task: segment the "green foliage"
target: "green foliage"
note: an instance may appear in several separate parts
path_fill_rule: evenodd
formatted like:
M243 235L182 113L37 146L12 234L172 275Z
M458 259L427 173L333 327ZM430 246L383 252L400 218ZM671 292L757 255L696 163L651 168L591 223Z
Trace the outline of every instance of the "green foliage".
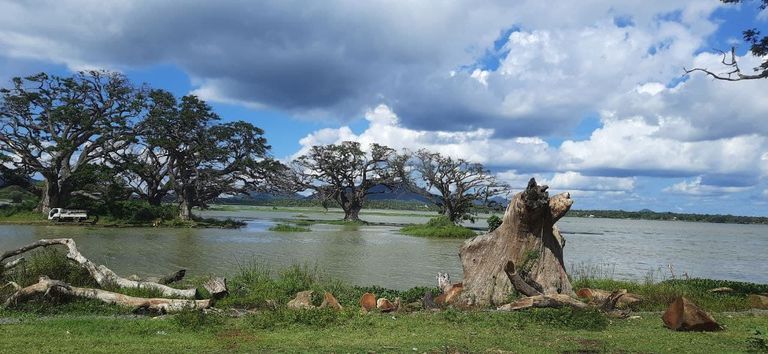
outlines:
M412 225L406 226L400 229L401 233L414 236L440 238L466 238L476 236L476 233L470 229L453 223L447 216L440 216L430 219L427 224L419 225Z
M280 223L278 224L273 226L269 228L270 231L281 232L307 232L311 231L310 228L306 227Z
M765 336L762 330L758 329L753 329L751 335L746 339L747 346L750 351L762 353L768 353L768 341Z
M24 263L7 271L2 274L3 280L15 282L23 287L37 283L40 276L45 275L52 279L60 280L75 286L95 287L96 285L88 272L78 265L66 258L65 253L59 249L55 248L41 248L27 254Z
M524 312L526 319L531 322L559 328L577 330L587 330L598 331L606 329L609 323L608 319L596 309L576 309L569 307L564 307L557 309L548 308L540 309L531 309Z
M502 226L501 225L503 221L499 216L495 215L491 215L491 216L487 218L488 230L489 232L494 230L500 226Z
M178 216L178 207L173 204L151 205L148 202L136 200L123 200L105 205L95 212L103 211L107 215L125 222L132 223L147 223L159 220L163 221L168 220L172 220Z

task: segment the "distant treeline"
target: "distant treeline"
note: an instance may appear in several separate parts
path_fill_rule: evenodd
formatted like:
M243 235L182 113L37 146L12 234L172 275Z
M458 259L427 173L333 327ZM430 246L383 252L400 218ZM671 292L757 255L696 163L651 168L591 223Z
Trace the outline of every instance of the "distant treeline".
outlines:
M671 220L718 223L751 224L768 224L768 217L737 216L733 215L709 214L696 214L663 212L656 212L649 210L634 211L612 210L570 210L568 216L574 217L591 217L604 218L627 219L656 220Z

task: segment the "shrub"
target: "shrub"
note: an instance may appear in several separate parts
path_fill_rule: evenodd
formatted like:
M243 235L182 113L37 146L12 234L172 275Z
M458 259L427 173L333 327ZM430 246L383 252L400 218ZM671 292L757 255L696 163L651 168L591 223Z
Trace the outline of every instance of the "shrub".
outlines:
M306 232L310 231L310 228L301 226L297 226L288 224L284 224L280 223L269 228L270 231L281 232Z
M487 221L488 227L488 231L490 232L494 230L499 227L502 223L502 219L500 217L496 215L491 215L493 216L488 217Z
M400 229L402 233L415 236L441 238L468 238L476 235L476 233L470 229L453 223L447 216L440 216L435 218L430 219L428 223L421 225L412 225L406 226Z
M105 206L107 214L115 218L134 223L141 223L150 222L158 219L163 220L173 220L178 214L178 208L176 205L164 204L158 206L152 205L144 201L132 200L118 201Z

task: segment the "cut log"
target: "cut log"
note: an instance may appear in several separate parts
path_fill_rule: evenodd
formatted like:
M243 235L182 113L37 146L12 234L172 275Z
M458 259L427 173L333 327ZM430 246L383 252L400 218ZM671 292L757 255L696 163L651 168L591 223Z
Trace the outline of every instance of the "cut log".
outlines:
M501 226L487 234L476 237L465 242L459 252L464 273L464 288L461 298L462 305L471 306L483 306L503 304L514 288L510 279L504 270L510 260L524 283L530 286L543 295L574 295L563 261L563 247L565 241L553 224L567 213L573 203L568 192L550 198L546 186L539 186L532 177L525 191L516 194L506 210ZM529 289L525 288L525 292L534 293Z
M709 313L705 312L685 297L679 297L672 302L662 317L665 326L671 329L679 331L715 331L723 329Z
M768 309L768 295L764 295L750 294L747 298L749 303L752 308L761 309Z
M0 262L10 257L18 255L36 248L59 245L67 247L68 251L66 255L67 258L79 264L82 268L86 269L91 276L100 287L115 286L126 288L140 288L153 289L158 291L165 297L195 298L197 294L196 289L176 289L159 283L143 281L136 281L120 277L108 268L102 265L97 265L80 254L73 239L61 238L63 239L43 239L17 249L3 253L0 257Z
M609 299L613 293L600 289L582 288L577 291L577 296L580 298L586 298L591 303L602 307ZM617 294L618 297L612 308L625 308L642 301L642 297L638 295L626 292L626 289L620 289L625 291L621 294Z
M366 312L370 311L375 308L376 308L377 303L375 295L371 293L366 293L364 294L363 294L360 300L361 309Z
M343 308L338 301L332 294L332 293L326 291L324 294L324 298L322 304L321 302L320 308L330 308L339 311L343 309Z
M3 306L6 308L38 295L51 295L56 294L81 298L97 300L111 304L115 304L132 308L135 310L146 311L153 313L161 314L177 312L187 309L202 309L209 308L212 304L211 300L166 299L164 298L144 298L134 297L99 289L74 287L64 282L50 279L46 276L42 276L37 283L24 288L19 289L5 301Z
M496 310L505 311L512 311L533 308L554 308L567 307L569 306L574 308L583 309L588 307L588 305L567 295L559 294L555 294L553 295L539 295L526 297L519 299L514 302L500 306Z
M388 299L384 298L379 298L377 301L376 306L380 311L385 313L394 311L396 309L394 305Z
M287 304L287 307L291 309L310 309L315 308L311 301L311 297L314 292L310 290L302 291L297 293L294 299L290 300Z
M226 283L226 279L221 277L212 277L206 281L203 286L208 292L213 299L218 299L222 298L228 294L228 289Z

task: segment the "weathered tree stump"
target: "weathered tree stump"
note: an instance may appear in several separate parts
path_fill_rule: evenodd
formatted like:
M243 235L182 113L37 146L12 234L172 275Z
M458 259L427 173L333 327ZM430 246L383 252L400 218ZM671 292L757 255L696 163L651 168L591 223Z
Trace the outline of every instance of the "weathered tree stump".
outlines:
M554 225L570 208L573 202L567 192L550 198L545 185L539 186L532 177L525 191L516 194L505 212L502 225L488 234L478 236L465 242L459 252L464 272L463 289L459 303L465 306L496 306L506 303L509 294L514 290L526 295L575 295L566 273L563 261L563 252L564 240ZM510 278L519 284L515 287Z

